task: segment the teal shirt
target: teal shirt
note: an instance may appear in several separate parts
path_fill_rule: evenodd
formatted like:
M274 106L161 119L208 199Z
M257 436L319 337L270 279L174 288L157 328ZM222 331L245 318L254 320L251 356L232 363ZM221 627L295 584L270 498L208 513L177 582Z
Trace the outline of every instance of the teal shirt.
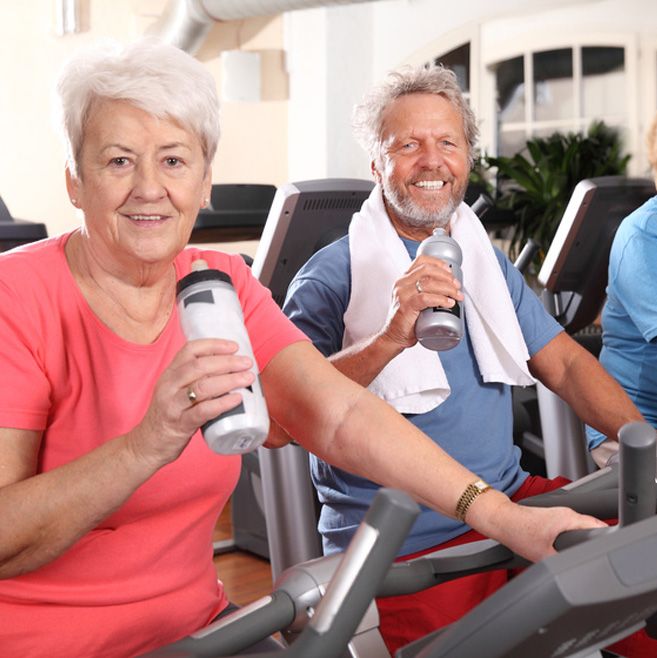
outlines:
M653 197L623 220L615 235L610 254L607 300L602 314L603 346L599 359L605 368L622 386L650 424L657 427L657 197ZM589 448L595 447L605 439L603 434L587 426Z

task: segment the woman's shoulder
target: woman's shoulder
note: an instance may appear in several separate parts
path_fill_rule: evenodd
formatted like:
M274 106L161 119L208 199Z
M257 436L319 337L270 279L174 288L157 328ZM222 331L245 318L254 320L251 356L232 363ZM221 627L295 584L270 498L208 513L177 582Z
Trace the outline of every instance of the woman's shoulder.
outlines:
M6 284L27 285L31 282L56 281L57 273L65 268L66 262L64 251L64 246L69 234L64 234L19 246L0 254L0 281Z

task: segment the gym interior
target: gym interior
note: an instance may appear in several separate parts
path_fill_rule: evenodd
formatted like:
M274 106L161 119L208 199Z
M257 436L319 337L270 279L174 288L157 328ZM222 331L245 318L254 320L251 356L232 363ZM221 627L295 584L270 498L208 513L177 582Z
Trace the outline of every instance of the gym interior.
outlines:
M555 319L597 358L601 343L599 317L605 301L609 252L619 222L656 193L645 136L657 110L657 4L651 0L473 0L461 3L429 0L30 0L1 3L0 118L5 155L0 161L0 252L70 231L80 223L80 211L72 207L64 182L65 151L51 119L53 80L62 63L77 49L103 38L126 42L151 34L194 55L215 78L221 106L221 137L212 168L212 189L208 205L197 214L190 244L241 255L280 307L289 284L303 263L322 247L347 234L350 220L373 190L370 162L352 136L351 111L366 90L397 66L440 63L453 70L478 123L480 152L489 158L512 157L531 139L586 131L597 120L616 130L628 160L622 173L579 181L569 192L557 231L537 262L529 244L512 245L509 213L493 204L491 189L472 179L465 199L478 213L494 244L510 255ZM617 466L598 469L587 453L583 425L569 406L542 385L514 390L514 439L528 471L548 477L565 476L574 483L535 504L575 506L601 518L620 517L622 531L566 545L550 560L532 566L492 540L393 567L391 563L418 511L406 494L384 490L367 513L363 526L344 555L324 558L317 526L319 503L310 479L307 452L295 442L277 450L258 449L243 455L239 481L230 501L229 535L215 540L216 557L244 554L266 563L272 579L242 611L149 656L236 656L260 637L276 634L289 655L366 658L389 657L378 632L374 596L418 590L480 570L522 568L524 572L456 624L397 651L397 657L616 656L603 648L642 627L657 633L657 538L654 434L634 427Z

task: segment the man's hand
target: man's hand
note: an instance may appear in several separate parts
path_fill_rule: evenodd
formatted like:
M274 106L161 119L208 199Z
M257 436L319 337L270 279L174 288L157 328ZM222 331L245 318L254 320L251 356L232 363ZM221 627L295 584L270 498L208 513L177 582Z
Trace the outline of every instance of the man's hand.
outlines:
M419 256L411 264L408 270L393 286L392 301L387 321L380 333L382 337L404 348L412 347L417 341L415 334L415 326L419 313L426 308L435 307L452 308L457 301L462 301L461 284L444 261L428 256Z

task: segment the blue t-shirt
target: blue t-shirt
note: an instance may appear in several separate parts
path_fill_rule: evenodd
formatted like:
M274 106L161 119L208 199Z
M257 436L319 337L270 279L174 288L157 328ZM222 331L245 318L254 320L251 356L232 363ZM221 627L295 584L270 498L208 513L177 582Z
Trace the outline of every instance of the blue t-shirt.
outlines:
M653 197L623 220L614 238L610 254L607 299L602 315L603 346L600 356L600 361L607 371L617 379L649 423L657 428L657 197ZM587 426L587 436L590 449L605 440L603 434Z
M424 414L406 414L407 418L436 442L450 455L496 488L510 495L518 489L527 475L519 466L520 451L512 442L512 403L510 386L497 383L483 384L467 330L464 339L454 349L440 353L440 359L451 388L451 394L441 405ZM316 253L299 272L290 286L283 310L294 323L309 336L319 350L328 356L341 350L344 330L343 317L349 302L351 288L349 242L348 235ZM312 477L323 505L319 525L326 554L345 549L378 489L377 484L334 467L311 455ZM500 251L496 249L496 255L506 280L530 355L535 354L561 331L561 327L546 312L519 272ZM424 507L399 553L403 555L437 545L468 530L467 526ZM403 239L410 257L414 259L419 242Z

